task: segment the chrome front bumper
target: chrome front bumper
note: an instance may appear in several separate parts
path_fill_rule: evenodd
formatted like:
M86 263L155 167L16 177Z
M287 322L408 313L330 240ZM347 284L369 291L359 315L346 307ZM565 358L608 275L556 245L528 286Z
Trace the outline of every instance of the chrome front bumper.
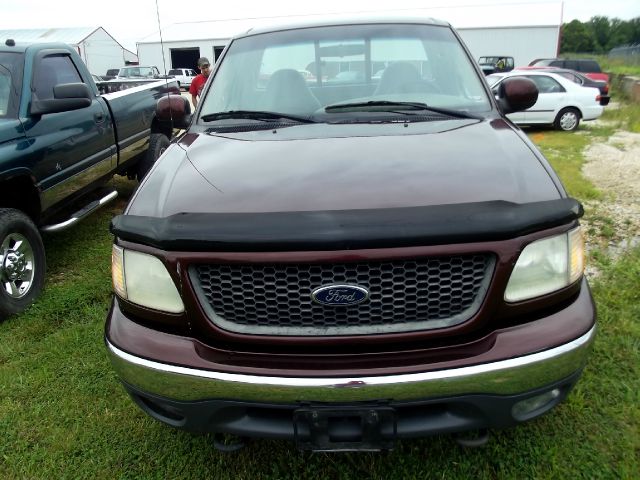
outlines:
M231 374L166 364L148 360L124 352L106 340L108 353L117 374L124 383L147 393L178 401L192 401L218 399L265 403L328 402L342 403L347 402L381 400L405 401L470 394L486 394L509 395L531 391L561 380L580 370L584 365L595 334L595 326L586 333L573 341L551 349L511 359L459 368L412 374L363 377L323 378L304 378Z

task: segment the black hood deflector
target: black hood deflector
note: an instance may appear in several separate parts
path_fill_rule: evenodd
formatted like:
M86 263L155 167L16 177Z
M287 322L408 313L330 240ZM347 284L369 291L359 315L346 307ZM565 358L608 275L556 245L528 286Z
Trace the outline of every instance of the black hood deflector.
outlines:
M163 218L129 215L117 215L111 222L111 232L120 239L171 251L261 252L266 251L322 251L402 247L503 240L574 222L583 215L582 205L574 199L565 198L554 200L522 204L500 201L385 209L249 213L182 213Z

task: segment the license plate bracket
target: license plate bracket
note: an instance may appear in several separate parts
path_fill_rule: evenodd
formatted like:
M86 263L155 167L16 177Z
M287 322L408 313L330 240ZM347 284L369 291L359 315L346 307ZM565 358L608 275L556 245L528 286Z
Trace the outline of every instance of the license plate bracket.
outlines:
M397 432L397 424L396 411L390 407L381 407L375 406L370 408L364 407L346 407L342 408L308 407L296 409L293 414L295 440L298 447L303 450L322 451L371 451L390 450L394 449Z

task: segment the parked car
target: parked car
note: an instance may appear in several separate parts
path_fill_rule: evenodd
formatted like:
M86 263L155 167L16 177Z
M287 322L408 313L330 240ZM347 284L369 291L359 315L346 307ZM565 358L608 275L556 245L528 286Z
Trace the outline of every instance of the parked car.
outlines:
M528 109L507 115L513 122L522 125L552 125L559 130L572 131L577 129L581 120L585 121L594 120L600 117L603 111L600 92L597 88L584 87L558 74L544 71L515 71L487 76L487 81L494 92L498 92L501 83L506 79L518 76L529 79L536 83L539 93L537 103Z
M555 67L541 67L533 66L531 67L519 67L517 71L538 70L542 70L546 72L558 74L576 83L585 87L598 88L601 95L600 104L604 106L608 105L610 100L608 84L602 80L594 80L587 77L581 73L572 70Z
M501 78L495 99L476 63L450 24L429 19L378 18L334 19L255 29L232 39L214 69L192 116L185 97L159 99L157 113L187 131L169 146L138 189L123 214L112 220L114 299L106 319L105 342L113 366L135 403L151 417L174 427L197 431L294 440L300 448L315 451L391 449L397 439L516 425L546 413L565 398L581 374L595 331L595 309L583 271L581 204L568 196L554 171L532 142L503 115L534 106L538 95L535 82L523 77ZM362 69L362 83L307 82L299 71L309 65L320 79L334 66L323 57L344 49L348 46L353 65L365 65L370 58L386 66L378 83L370 82L378 66ZM428 80L415 66L429 61Z
M603 72L599 64L596 60L588 59L568 59L554 58L552 59L537 59L531 62L528 66L545 66L561 68L573 70L581 73L593 80L600 80L609 83L609 75Z
M47 43L21 44L8 40L0 48L0 321L24 309L37 298L43 287L45 276L45 252L40 232L56 232L70 227L90 213L116 197L118 193L112 188L105 188L114 174L143 177L168 144L172 133L171 124L159 120L155 114L156 100L171 91L178 91L176 83L154 82L146 87L113 95L100 95L92 76L74 49L65 44Z
M194 69L182 68L178 68L169 70L168 75L176 79L178 82L179 87L188 89L190 87L192 80L197 74Z
M514 58L510 56L484 56L479 58L478 62L484 74L488 75L492 73L506 72L514 69Z

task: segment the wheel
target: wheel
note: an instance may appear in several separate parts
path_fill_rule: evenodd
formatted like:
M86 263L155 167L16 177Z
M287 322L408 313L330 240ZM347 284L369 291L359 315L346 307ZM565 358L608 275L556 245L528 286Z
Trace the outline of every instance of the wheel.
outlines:
M161 133L152 133L150 137L149 146L145 155L138 165L137 172L137 177L140 182L144 178L155 162L169 146L170 142L169 138L165 135Z
M555 128L560 130L567 131L573 131L577 129L580 121L580 113L577 109L571 108L563 108L558 114L554 122Z
M0 322L12 314L20 312L30 305L41 293L44 283L46 265L44 248L41 237L37 228L30 218L18 210L6 208L0 208Z

